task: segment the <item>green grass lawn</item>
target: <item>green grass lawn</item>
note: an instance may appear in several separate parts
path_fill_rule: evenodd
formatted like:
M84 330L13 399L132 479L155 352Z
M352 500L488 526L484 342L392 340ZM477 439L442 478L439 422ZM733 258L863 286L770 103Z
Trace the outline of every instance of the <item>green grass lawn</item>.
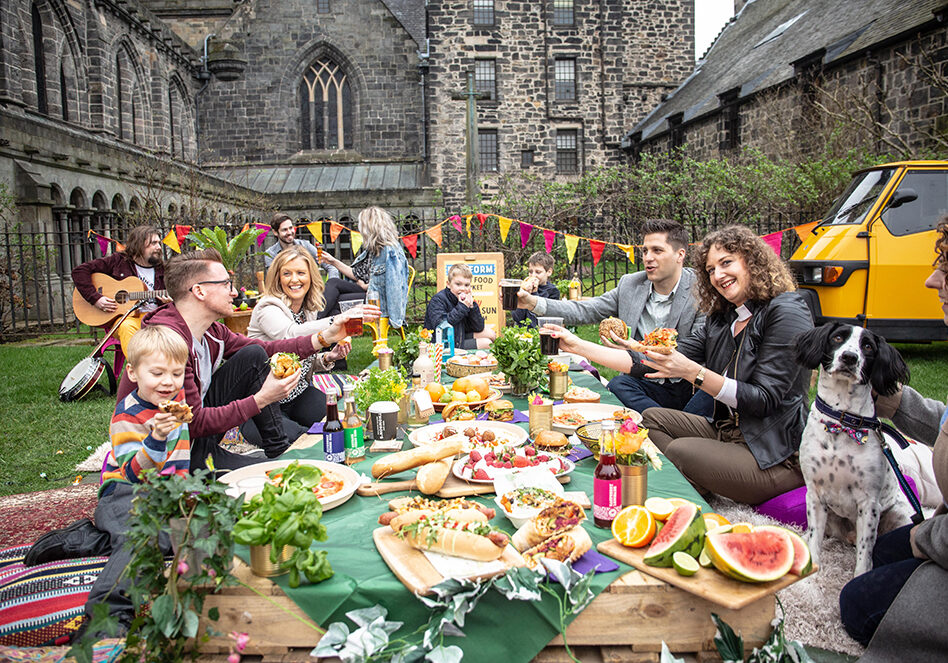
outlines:
M91 346L13 344L0 346L0 483L0 496L66 486L75 477L74 466L89 455L91 449L106 441L109 421L114 408L114 398L95 391L80 402L62 403L58 397L58 389L63 379L78 361L89 354ZM910 366L912 373L911 385L927 397L943 400L948 392L948 343L896 345ZM370 336L356 338L349 359L349 373L357 373L372 361ZM577 330L581 337L595 341L598 337L598 326L586 325ZM611 378L617 372L601 368L602 377Z

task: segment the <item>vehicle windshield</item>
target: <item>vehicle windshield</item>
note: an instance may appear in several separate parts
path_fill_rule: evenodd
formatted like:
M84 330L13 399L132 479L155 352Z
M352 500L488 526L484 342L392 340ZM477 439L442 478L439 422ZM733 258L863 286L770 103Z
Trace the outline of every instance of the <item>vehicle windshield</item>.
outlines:
M844 193L839 197L829 212L825 215L821 225L832 225L855 224L861 223L867 213L894 173L895 169L882 169L869 171L856 176Z

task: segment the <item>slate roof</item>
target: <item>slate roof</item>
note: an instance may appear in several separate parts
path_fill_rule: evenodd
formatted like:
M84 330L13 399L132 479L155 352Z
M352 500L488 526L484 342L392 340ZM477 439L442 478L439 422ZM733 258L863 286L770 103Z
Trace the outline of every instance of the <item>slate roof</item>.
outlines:
M285 194L318 192L379 191L412 190L428 186L426 167L421 163L362 163L355 164L278 165L207 168L214 174L235 184L266 194Z
M426 50L426 23L425 0L381 0L383 2L416 42L422 51Z
M684 122L720 108L718 94L738 87L740 99L794 77L794 62L824 48L823 64L829 65L934 20L933 11L948 8L945 0L750 0L724 28L691 75L670 95L623 138L622 145L627 148L632 134L642 131L642 141L668 130L667 118L682 112Z

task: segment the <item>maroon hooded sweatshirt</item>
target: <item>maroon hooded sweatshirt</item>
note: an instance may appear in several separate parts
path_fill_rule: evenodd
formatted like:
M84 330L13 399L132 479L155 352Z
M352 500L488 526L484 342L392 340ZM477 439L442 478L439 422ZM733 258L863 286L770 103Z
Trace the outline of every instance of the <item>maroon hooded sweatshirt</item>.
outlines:
M187 403L192 409L193 419L189 426L192 438L219 434L242 424L260 412L252 394L246 397L219 407L202 407L201 384L196 372L197 359L194 351L191 331L173 303L168 303L143 316L143 326L162 325L172 328L183 337L189 348L189 356L185 367L184 388ZM208 336L212 367L215 371L223 360L230 357L242 348L249 345L261 345L270 356L279 352L297 353L302 359L315 353L310 336L305 336L274 341L263 341L250 338L232 331L220 322L214 322L204 334ZM123 371L117 397L119 401L135 389L137 385L128 378L127 373Z

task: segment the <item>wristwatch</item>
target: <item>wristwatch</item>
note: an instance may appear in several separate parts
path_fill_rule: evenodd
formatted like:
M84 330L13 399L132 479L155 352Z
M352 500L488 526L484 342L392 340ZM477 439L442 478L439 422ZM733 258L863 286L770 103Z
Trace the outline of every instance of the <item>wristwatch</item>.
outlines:
M706 367L702 366L697 374L696 378L693 381L694 386L700 388L703 384L707 370Z

